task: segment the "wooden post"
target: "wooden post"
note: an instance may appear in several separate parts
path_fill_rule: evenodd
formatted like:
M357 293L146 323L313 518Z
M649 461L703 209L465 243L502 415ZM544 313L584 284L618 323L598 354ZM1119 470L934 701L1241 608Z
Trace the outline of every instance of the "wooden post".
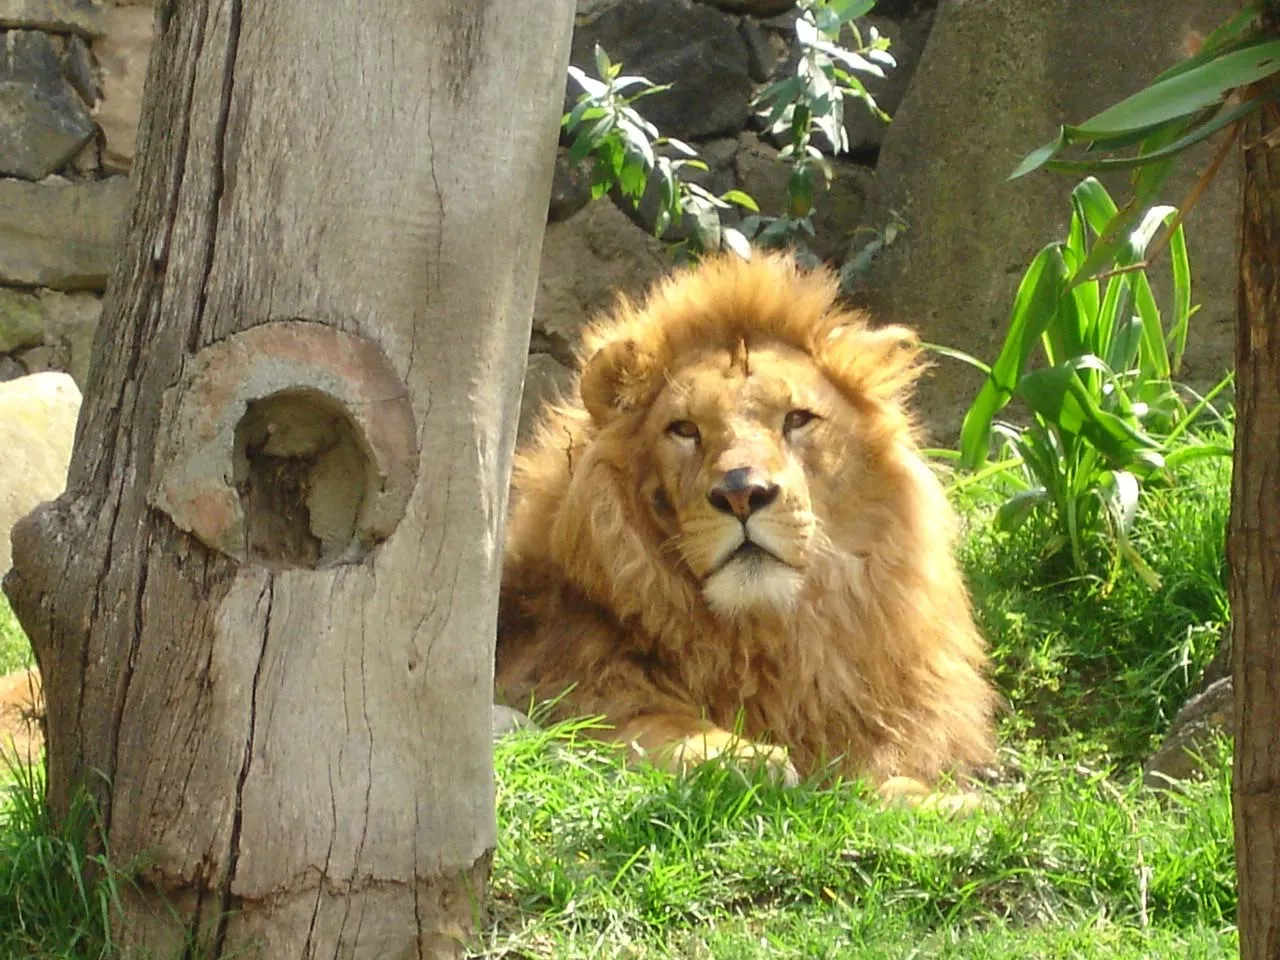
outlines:
M108 294L65 495L14 529L14 570L4 585L34 645L48 696L48 799L59 814L83 784L100 800L113 858L147 857L141 892L130 896L121 934L128 955L175 956L196 940L209 956L455 957L479 910L494 833L490 736L491 670L506 487L574 8L573 0L528 5L486 0L388 0L354 5L288 0L185 0L161 3L134 173L136 193L127 245Z

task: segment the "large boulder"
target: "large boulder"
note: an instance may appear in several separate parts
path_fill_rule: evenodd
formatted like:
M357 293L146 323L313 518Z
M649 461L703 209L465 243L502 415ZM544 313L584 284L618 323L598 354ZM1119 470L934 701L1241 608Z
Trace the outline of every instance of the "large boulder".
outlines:
M11 566L10 532L14 524L42 502L58 498L65 486L82 394L72 379L64 373L48 372L18 378L0 384L0 468L0 576Z
M1073 178L1044 171L1011 183L1006 178L1025 154L1051 138L1061 122L1078 122L1142 87L1176 59L1187 30L1209 31L1235 8L1222 0L1138 0L1120 5L1109 0L943 0L911 85L886 134L877 167L877 185L864 222L867 227L882 228L895 210L906 218L908 229L859 281L858 295L882 320L916 325L926 340L956 347L990 361L999 351L1015 289L1027 264L1042 245L1065 235ZM1228 163L1192 213L1188 233L1197 301L1204 307L1192 321L1186 376L1194 385L1214 382L1231 363L1238 203L1237 177ZM965 367L945 359L921 392L922 413L938 440L952 440L981 380ZM1207 159L1203 150L1186 157L1162 194L1164 202L1180 203ZM1123 197L1127 182L1122 178L1108 184ZM1155 276L1167 276L1167 264L1157 264Z
M617 292L640 293L670 265L662 244L639 228L611 203L602 199L591 203L563 222L549 224L544 235L533 321L533 351L551 354L566 363L577 346L579 331L593 313L609 305Z

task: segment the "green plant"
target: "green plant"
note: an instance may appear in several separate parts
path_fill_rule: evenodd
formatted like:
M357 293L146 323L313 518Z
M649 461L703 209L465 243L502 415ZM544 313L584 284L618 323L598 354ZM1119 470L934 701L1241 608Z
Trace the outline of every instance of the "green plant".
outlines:
M132 867L118 868L105 853L92 850L91 843L102 836L100 818L87 791L79 792L63 820L56 824L45 802L43 776L38 767L15 766L7 768L9 783L0 787L0 955L95 960L116 955L111 932L120 915L120 889L131 877Z
M875 0L799 0L796 33L800 53L795 74L769 85L753 100L771 133L787 136L778 158L790 166L786 210L775 216L762 215L754 198L737 189L717 195L684 177L684 171L709 169L689 143L664 135L633 106L639 99L665 91L670 85L656 85L643 76L625 75L598 44L595 50L596 79L572 65L568 73L584 91L561 124L574 137L567 160L574 167L590 159L593 200L613 190L637 208L653 180L661 193L653 228L659 237L676 225L685 235L676 245L677 258L695 258L705 252L726 248L748 258L752 239L763 246L794 246L802 259L814 260L802 237L814 235L815 170L820 171L829 185L832 172L829 161L813 140L820 133L835 154L849 148L843 121L845 98L861 100L868 109L887 120L856 73L884 77L884 66L894 66L888 39L869 26L864 35L854 21L874 8ZM737 205L750 212L737 228L722 222L721 213ZM854 40L855 50L839 45L846 28Z
M886 122L890 120L858 77L858 73L884 78L884 68L897 66L889 51L890 41L869 24L865 36L855 21L871 11L876 0L800 0L795 29L800 53L795 74L769 85L755 98L769 134L784 135L788 141L777 156L791 167L787 187L787 209L778 216L753 215L743 219L742 232L766 247L795 246L805 255L803 235L814 236L815 170L820 172L829 188L833 168L822 150L814 143L815 134L822 134L833 154L847 152L849 144L844 122L844 100L860 100L868 110ZM841 37L848 30L854 47L841 46Z
M606 52L597 44L594 54L599 80L571 64L569 74L584 90L573 109L561 121L565 131L576 135L567 159L575 167L591 156L591 187L593 200L616 188L622 197L638 207L652 179L662 192L653 231L661 237L673 223L683 224L688 234L678 247L694 255L726 246L749 257L749 243L739 231L721 225L719 211L735 204L757 211L756 201L741 191L731 190L719 196L680 176L681 169L708 170L694 148L683 141L663 135L633 107L637 100L669 89L669 85L655 85L645 77L621 75L622 65L611 62ZM679 156L671 157L661 151L665 147Z
M1013 493L996 515L1001 529L1015 529L1034 510L1046 510L1054 520L1053 534L1044 547L1047 556L1068 548L1077 572L1087 571L1090 542L1100 537L1114 545L1113 557L1128 560L1153 586L1158 580L1129 541L1143 483L1191 457L1230 454L1222 445L1192 441L1185 432L1230 378L1188 410L1182 395L1191 392L1175 383L1192 315L1189 265L1182 227L1174 223L1169 244L1173 284L1172 308L1165 322L1142 264L1146 249L1159 225L1176 220L1174 207L1154 206L1109 254L1117 269L1102 277L1086 272L1118 211L1110 195L1095 178L1086 178L1072 191L1072 215L1067 239L1046 245L1031 263L1019 287L1000 354L990 367L959 351L934 346L937 351L976 366L987 378L963 420L959 456L960 466L973 471L983 466L991 450L993 433ZM1032 414L1027 427L995 421L995 415L1017 396ZM1042 350L1044 366L1031 366L1036 346Z
M0 591L0 676L32 665L34 657L29 642L8 603L7 597Z

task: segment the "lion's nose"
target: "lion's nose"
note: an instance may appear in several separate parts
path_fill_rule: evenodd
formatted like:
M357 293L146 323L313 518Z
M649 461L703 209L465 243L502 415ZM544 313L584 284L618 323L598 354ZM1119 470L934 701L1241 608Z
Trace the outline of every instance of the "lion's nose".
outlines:
M726 472L721 479L708 493L708 500L714 508L723 513L735 516L744 521L776 500L779 493L779 486L761 480L748 468L738 468Z

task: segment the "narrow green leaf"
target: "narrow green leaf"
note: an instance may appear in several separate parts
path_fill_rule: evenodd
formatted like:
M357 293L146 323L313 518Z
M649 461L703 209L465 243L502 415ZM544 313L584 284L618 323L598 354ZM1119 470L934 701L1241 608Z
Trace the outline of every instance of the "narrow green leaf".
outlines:
M597 75L602 78L608 77L612 66L611 62L607 54L601 45L597 43L594 47L594 59L597 71Z
M720 195L720 199L737 205L753 212L759 213L759 206L755 199L750 195L741 190L735 189L731 189Z
M991 367L984 362L963 351L941 345L929 343L920 343L922 348L946 357L960 361L978 370L985 375L990 375Z
M1096 139L1123 133L1183 116L1216 103L1235 88L1254 83L1280 70L1280 40L1264 40L1230 52L1153 84L1094 116L1076 127L1066 129L1078 138Z
M1003 532L1014 532L1024 523L1037 507L1049 502L1048 491L1043 487L1034 487L1016 493L998 508L995 518L996 529Z
M1180 224L1170 237L1168 251L1173 279L1173 316L1166 342L1170 355L1170 370L1175 375L1179 372L1186 346L1192 307L1192 279L1184 230Z
M992 420L997 412L1005 406L1014 393L1021 372L1043 331L1053 318L1068 272L1059 244L1050 244L1043 248L1033 260L1020 283L1010 317L1007 334L999 356L964 419L961 434L962 465L969 470L976 469L986 458Z
M750 260L752 256L752 250L750 242L739 230L729 227L724 227L721 232L721 236L725 245L743 260Z

